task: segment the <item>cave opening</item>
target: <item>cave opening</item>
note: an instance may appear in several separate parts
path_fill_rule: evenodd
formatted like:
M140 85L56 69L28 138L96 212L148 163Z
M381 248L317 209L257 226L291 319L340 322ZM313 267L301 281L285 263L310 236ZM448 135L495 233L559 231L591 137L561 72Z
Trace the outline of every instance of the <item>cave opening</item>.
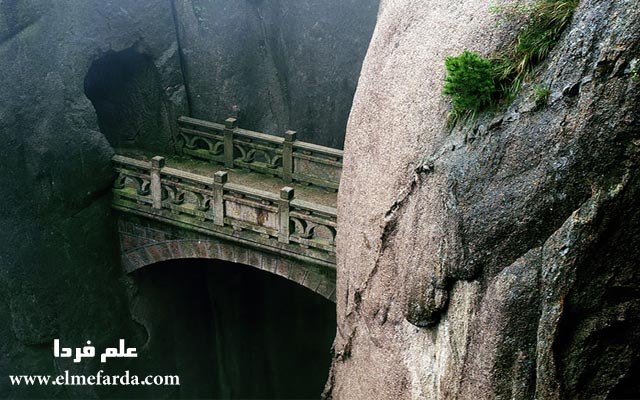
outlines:
M99 128L113 147L118 148L136 147L163 151L169 143L168 127L166 121L167 111L159 73L151 58L132 47L121 51L110 51L91 63L84 80L84 92L95 108Z
M167 261L152 265L135 272L138 290L134 314L146 327L148 338L142 362L148 374L151 365L158 374L176 373L180 376L181 384L171 396L181 398L267 399L272 398L319 398L327 379L331 360L331 349L336 327L335 305L321 296L282 277L244 265L215 260L188 259Z

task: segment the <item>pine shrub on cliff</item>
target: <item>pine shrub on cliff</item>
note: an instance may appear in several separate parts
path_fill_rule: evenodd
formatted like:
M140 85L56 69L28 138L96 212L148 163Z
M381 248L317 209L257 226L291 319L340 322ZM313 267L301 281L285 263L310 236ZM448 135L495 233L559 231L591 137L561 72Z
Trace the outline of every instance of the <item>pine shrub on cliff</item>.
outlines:
M454 57L448 57L444 60L447 71L447 77L445 78L444 93L452 97L453 109L453 114L463 113L468 111L475 112L480 110L491 103L492 97L496 90L494 79L493 64L489 61L484 59L477 54L469 51L464 51L460 56Z

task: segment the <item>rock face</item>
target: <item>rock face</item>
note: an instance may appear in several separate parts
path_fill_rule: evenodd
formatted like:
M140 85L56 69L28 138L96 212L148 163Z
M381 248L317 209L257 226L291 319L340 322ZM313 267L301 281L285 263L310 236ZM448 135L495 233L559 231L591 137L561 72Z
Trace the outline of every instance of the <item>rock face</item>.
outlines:
M53 359L51 350L53 338L79 347L91 339L96 346L110 346L122 337L136 347L144 343L144 329L131 318L127 301L127 293L119 266L116 234L111 216L108 192L113 178L110 162L113 149L99 129L95 110L84 92L85 77L93 62L110 53L135 48L152 62L162 91L180 84L175 35L171 10L167 1L65 2L10 1L0 3L0 133L4 146L0 160L0 185L4 204L0 209L0 334L3 338L0 348L0 398L63 397L91 398L98 393L119 396L117 388L79 386L54 388L39 386L17 388L9 385L8 374L28 374L89 373L101 368L99 363L74 363L67 359ZM155 114L160 120L169 118L160 110ZM153 147L152 138L147 136L141 141Z
M147 388L77 386L56 388L37 386L16 388L9 385L8 374L94 373L102 367L99 363L73 363L68 360L53 360L51 350L54 338L76 347L91 339L96 347L112 346L120 337L141 350L150 338L133 303L155 304L153 291L139 290L136 281L123 276L118 259L117 238L110 209L110 188L114 177L110 161L114 147L134 147L157 153L172 152L173 123L177 114L189 114L189 104L198 116L221 119L235 103L250 126L284 131L284 126L321 133L318 142L340 144L358 72L375 20L376 4L372 0L319 2L281 1L272 6L253 1L219 2L153 0L83 1L64 0L52 2L28 0L0 2L0 133L4 147L0 159L0 192L4 203L0 210L0 303L0 398L125 396L158 398L165 395L163 387ZM160 350L145 348L141 363L124 366L142 372L159 357L170 367L162 373L181 373L193 353L166 355ZM234 30L208 30L219 22L236 24ZM104 370L120 374L126 369L121 364ZM216 18L207 21L193 20L203 12ZM202 397L197 388L180 394ZM228 103L216 100L219 93L232 100ZM144 315L159 311L146 309ZM311 125L302 125L308 116ZM188 45L181 51L180 41ZM226 67L214 73L220 64Z
M516 30L496 24L500 16L490 12L485 1L445 1L383 0L348 124L343 175L339 195L337 325L333 370L325 394L336 399L479 398L624 398L640 396L638 384L640 344L640 272L636 264L640 256L639 105L640 15L637 2L583 0L549 59L536 72L508 110L450 130L446 128L447 101L441 94L444 75L444 58L467 49L487 55L511 40ZM534 84L549 86L552 94L543 109L534 107Z
M299 139L323 145L342 148L345 128L362 61L375 23L378 0L315 1L307 0L266 1L260 0L229 1L225 0L203 1L174 1L178 25L178 32L183 55L189 102L193 116L221 122L229 116L238 117L241 127L277 134L293 129L299 131Z

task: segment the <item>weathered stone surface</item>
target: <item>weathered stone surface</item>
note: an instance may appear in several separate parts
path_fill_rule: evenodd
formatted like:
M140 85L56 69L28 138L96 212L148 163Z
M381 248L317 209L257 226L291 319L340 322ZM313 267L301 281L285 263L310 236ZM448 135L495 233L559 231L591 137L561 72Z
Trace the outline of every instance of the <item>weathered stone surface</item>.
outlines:
M536 73L533 83L549 85L553 94L547 107L537 111L528 106L533 96L532 84L525 85L511 107L504 114L483 116L473 125L446 129L447 101L440 95L444 76L444 57L470 49L487 55L509 40L516 31L495 25L499 16L490 12L486 2L388 0L381 3L379 19L365 62L348 127L338 209L338 330L332 376L326 394L338 399L403 398L573 398L638 397L639 313L638 273L640 216L638 209L639 82L631 69L640 56L640 16L636 2L582 0L571 24L545 64Z
M345 128L362 61L375 23L378 0L317 1L303 0L268 1L180 0L174 2L178 24L178 31L183 55L190 108L194 117L221 122L230 115L238 116L241 127L283 135L288 128L297 130L299 139L333 147L342 147Z
M95 373L101 365L53 361L50 344L55 337L72 346L80 346L90 339L99 346L113 345L121 337L140 350L147 342L149 330L138 322L156 311L154 299L163 297L124 277L119 263L117 234L110 208L109 190L114 177L110 160L113 146L137 147L158 153L171 152L172 123L178 114L188 113L187 91L183 82L180 55L173 5L179 10L188 2L161 0L76 1L68 0L54 1L0 1L0 136L4 147L0 159L0 228L0 360L0 398L67 397L143 397L178 396L178 392L167 393L164 388L117 388L78 386L52 391L51 387L35 386L18 390L7 385L8 374L54 374L60 371ZM297 83L293 100L302 104L320 104L297 110L296 114L312 113L321 131L344 125L361 60L375 19L375 5L367 5L362 17L370 22L368 27L349 28L349 24L320 16L333 2L323 2L315 15L291 15L286 21L305 20L295 26L297 40L287 45L292 57L308 57L307 67L291 68L290 80ZM235 71L252 69L250 65L229 65L232 77L216 79L211 94L220 86L231 99L244 98L262 102L254 107L270 117L256 117L275 120L269 104L280 95L266 96L263 89L256 95L248 80L234 80ZM140 364L126 365L134 372L164 357L162 375L187 371L192 352L165 355L162 345L141 351ZM206 75L221 60L244 61L236 57L208 53L201 58L181 59L192 64L188 69L196 97L199 86L215 79ZM328 71L335 63L317 61L334 54L333 46L342 61L341 70ZM328 37L335 26L343 26L344 48ZM317 64L318 84L312 85L304 69ZM235 44L229 35L213 39L225 50ZM194 386L179 393L186 396L207 397ZM218 8L223 20L234 18L231 6ZM149 260L139 257L123 267L136 269ZM295 2L291 8L300 14L313 6ZM193 39L201 44L212 39L204 30ZM307 37L303 30L313 27L317 18L325 22L313 28L314 36ZM205 110L211 98L204 98L193 104ZM358 4L343 5L353 16ZM344 82L344 90L335 91L337 81ZM126 369L118 366L106 371L120 373ZM286 77L272 75L265 79L270 82ZM192 29L188 17L179 25ZM243 86L227 91L226 86L238 83ZM256 46L247 46L247 54L256 52ZM340 129L335 129L338 143L342 141ZM245 35L240 25L235 39ZM148 308L135 306L138 302L151 304ZM324 46L314 59L316 45ZM260 26L254 12L253 27ZM194 10L202 2L192 1ZM181 247L166 249L180 253ZM314 101L300 100L307 95ZM237 102L246 111L243 100ZM228 109L220 109L225 118ZM350 37L357 29L361 34Z
M0 194L3 200L0 216L0 335L3 339L0 345L0 398L64 397L91 398L108 394L122 398L122 389L85 386L68 387L58 392L43 386L17 388L9 385L8 374L56 374L67 369L72 373L91 372L100 366L52 359L51 344L54 337L71 346L82 346L88 339L99 346L113 345L122 337L134 346L142 347L140 326L130 317L118 259L118 242L107 193L114 178L110 161L113 150L99 129L94 108L84 93L84 80L92 62L109 52L134 48L151 58L163 90L180 84L177 56L168 56L176 42L170 4L165 1L122 1L115 2L93 1L0 1L0 136L3 146L0 162ZM109 373L121 369L107 366Z
M121 240L122 245L120 251L121 263L128 274L142 268L165 261L184 259L204 259L235 263L253 267L282 277L296 284L304 287L335 303L335 269L325 265L315 265L312 261L289 258L276 252L252 247L241 243L210 236L185 228L177 227L161 222L121 213L118 224L140 232L139 241L134 243ZM170 238L166 240L153 240L159 236ZM163 226L167 231L162 231Z

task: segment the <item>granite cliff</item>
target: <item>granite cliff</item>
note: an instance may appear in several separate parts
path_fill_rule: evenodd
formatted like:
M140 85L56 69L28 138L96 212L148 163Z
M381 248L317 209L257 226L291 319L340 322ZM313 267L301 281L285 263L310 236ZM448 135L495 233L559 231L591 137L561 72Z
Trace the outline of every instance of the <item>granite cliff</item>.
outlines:
M339 196L337 328L333 369L324 395L335 399L538 398L542 399L638 397L640 274L638 267L640 232L638 155L640 139L638 60L640 56L640 11L636 1L581 1L570 24L551 53L508 108L447 129L448 100L441 94L445 71L444 58L468 49L488 56L512 40L518 29L501 22L485 1L446 1L382 0L375 31L363 67L347 129L344 167ZM535 106L534 85L547 85L551 92L543 107Z

